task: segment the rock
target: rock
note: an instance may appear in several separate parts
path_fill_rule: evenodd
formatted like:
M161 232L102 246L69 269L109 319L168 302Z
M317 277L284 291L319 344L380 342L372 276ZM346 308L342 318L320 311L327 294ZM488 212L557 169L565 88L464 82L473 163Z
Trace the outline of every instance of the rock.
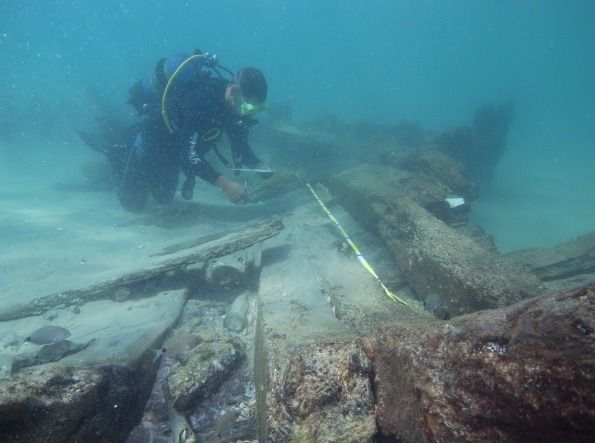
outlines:
M63 314L71 332L70 341L64 340L41 347L28 342L21 346L22 352L31 355L36 366L23 369L16 374L6 374L0 382L0 440L14 443L42 441L52 443L68 441L89 442L122 442L140 418L156 371L151 349L158 346L165 334L176 321L185 302L184 290L163 292L146 298L117 303L109 300L101 300L81 305L81 314ZM47 321L40 316L0 322L0 336L7 330L23 335L35 328L35 323L43 324ZM10 359L14 359L21 350L4 349Z
M66 441L95 443L104 442L122 442L139 417L143 405L138 403L142 395L144 373L123 367L106 366L101 368L74 369L44 365L23 371L11 379L0 382L0 435L3 441L14 443L46 442L51 443L61 443Z
M272 375L272 386L266 398L266 409L258 413L267 415L266 442L349 442L356 443L371 442L376 430L373 412L374 399L369 379L372 367L361 346L355 341L348 342L305 344L283 350L279 348L275 354L269 356L269 367L275 369Z
M534 298L503 309L473 313L447 322L421 323L406 320L382 330L372 339L376 398L376 413L379 429L384 435L404 443L445 442L591 442L595 428L595 283L582 289Z

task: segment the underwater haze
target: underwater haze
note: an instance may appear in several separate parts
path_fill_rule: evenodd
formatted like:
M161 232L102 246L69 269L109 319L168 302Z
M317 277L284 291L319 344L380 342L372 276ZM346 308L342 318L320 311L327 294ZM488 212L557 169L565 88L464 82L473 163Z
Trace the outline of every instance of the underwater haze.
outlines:
M259 67L267 74L271 103L290 103L295 121L305 121L321 115L334 115L347 121L366 120L394 123L407 118L435 131L469 122L475 109L486 102L515 101L515 117L508 140L508 149L497 168L494 180L473 205L472 217L494 236L501 252L532 246L552 246L595 228L595 175L591 170L595 162L595 58L592 51L595 38L595 1L453 1L329 0L175 1L1 0L0 5L0 95L0 170L4 194L76 172L82 160L92 154L84 149L74 133L94 118L88 95L98 95L124 107L129 86L152 69L156 61L167 54L197 48L217 54L223 64L233 69L247 65Z
M401 441L588 441L594 430L595 315L595 0L0 0L0 442L170 442Z

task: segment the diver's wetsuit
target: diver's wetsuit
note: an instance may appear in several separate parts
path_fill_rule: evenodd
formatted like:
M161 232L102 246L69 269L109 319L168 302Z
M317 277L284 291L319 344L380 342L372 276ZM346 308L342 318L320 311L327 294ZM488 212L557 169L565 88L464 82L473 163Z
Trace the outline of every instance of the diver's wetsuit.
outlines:
M169 100L169 117L175 129L174 134L170 133L159 113L155 112L144 120L125 165L118 191L121 203L126 210L139 211L144 207L149 191L160 204L172 201L176 190L179 171L182 170L189 179L197 176L210 183L214 183L220 175L204 158L206 154L214 145L223 132L227 134L231 144L234 166L255 167L259 161L247 142L249 128L257 122L253 119L241 117L235 114L225 105L225 89L228 82L222 79L213 77L205 77L189 86L182 91L176 91ZM211 140L217 129L219 132L218 136Z

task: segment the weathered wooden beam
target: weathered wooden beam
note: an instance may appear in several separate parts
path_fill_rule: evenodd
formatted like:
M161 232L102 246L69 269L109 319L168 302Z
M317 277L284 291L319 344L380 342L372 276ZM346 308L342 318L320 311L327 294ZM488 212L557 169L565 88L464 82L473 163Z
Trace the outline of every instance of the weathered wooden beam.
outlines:
M276 235L283 229L283 222L278 218L273 218L253 227L237 232L231 233L208 243L200 243L197 247L168 249L165 254L160 256L155 265L83 288L69 290L37 298L31 302L0 313L0 322L40 314L58 306L69 306L103 298L112 298L117 291L126 293L126 298L131 292L138 293L145 291L158 289L164 285L164 279L169 284L176 286L175 280L185 281L179 276L189 266L199 263L204 263L249 247Z
M434 207L447 196L438 192L440 186L425 187L418 179L412 188L411 180L396 168L372 167L368 165L356 168L336 176L330 182L331 189L338 199L356 220L379 234L391 251L400 271L419 296L425 300L438 299L450 316L460 315L481 309L502 307L543 292L543 287L537 277L505 261L502 257L454 230L427 209Z
M582 275L587 279L590 278L589 274L595 274L595 232L591 232L549 249L535 248L518 251L509 254L505 257L512 262L525 266L544 281L549 282L578 277Z

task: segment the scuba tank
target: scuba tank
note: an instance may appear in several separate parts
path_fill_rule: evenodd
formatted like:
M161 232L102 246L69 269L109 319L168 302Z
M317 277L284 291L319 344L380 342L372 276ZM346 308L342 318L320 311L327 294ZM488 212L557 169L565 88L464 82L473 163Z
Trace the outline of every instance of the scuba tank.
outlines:
M223 79L220 69L233 77L233 72L219 64L216 55L203 52L197 49L190 54L179 53L160 59L152 73L137 82L129 89L129 103L133 106L139 115L145 115L152 119L160 114L166 126L171 133L176 132L169 118L168 109L168 99L178 91L182 91L192 84L209 78L213 72Z

